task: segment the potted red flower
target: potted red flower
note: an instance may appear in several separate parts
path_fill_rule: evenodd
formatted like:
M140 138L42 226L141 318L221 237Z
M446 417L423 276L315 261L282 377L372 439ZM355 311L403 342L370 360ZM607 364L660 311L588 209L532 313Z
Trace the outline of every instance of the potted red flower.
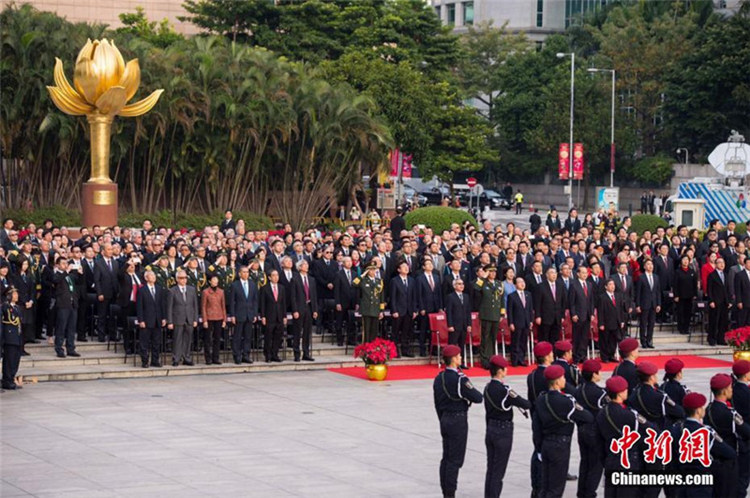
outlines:
M366 368L369 380L381 381L385 379L387 375L387 364L389 360L397 355L397 349L395 344L391 341L380 338L377 338L370 342L361 344L354 349L354 358L360 358L364 361Z
M734 351L734 360L743 359L750 360L750 327L746 326L747 327L742 327L726 332L724 338L727 344L733 347Z

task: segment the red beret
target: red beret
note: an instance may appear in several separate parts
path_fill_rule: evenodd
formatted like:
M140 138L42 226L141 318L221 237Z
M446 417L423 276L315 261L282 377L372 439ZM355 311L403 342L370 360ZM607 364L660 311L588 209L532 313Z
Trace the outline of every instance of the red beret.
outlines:
M732 384L732 378L727 374L720 373L713 376L710 381L710 388L716 390L720 390L725 388Z
M648 375L653 375L657 373L658 369L655 364L647 361L642 361L637 366L637 372Z
M664 368L666 374L676 374L681 371L684 367L684 362L677 358L672 358L665 363Z
M626 338L619 343L618 347L622 353L629 353L633 351L639 347L638 341L634 338Z
M571 351L572 349L572 345L569 341L561 340L556 342L555 341L554 347L556 350L564 352Z
M507 360L504 357L500 355L493 355L490 359L490 364L500 368L507 368L508 364Z
M544 376L548 381L555 380L565 375L565 371L563 367L559 365L552 365L544 369Z
M683 399L683 407L689 409L696 409L705 406L707 400L704 395L696 392L691 392L686 395Z
M611 393L617 393L628 390L628 384L625 378L620 376L613 376L606 381L606 389Z
M552 346L549 342L541 341L534 346L534 356L538 357L542 357L546 356L552 352Z
M599 360L595 359L588 359L583 362L582 367L582 372L590 372L592 373L601 371L601 364Z
M750 361L741 359L734 362L732 369L733 373L738 377L744 375L750 371Z
M461 348L455 345L448 345L443 349L442 356L446 358L454 357L455 356L461 354Z

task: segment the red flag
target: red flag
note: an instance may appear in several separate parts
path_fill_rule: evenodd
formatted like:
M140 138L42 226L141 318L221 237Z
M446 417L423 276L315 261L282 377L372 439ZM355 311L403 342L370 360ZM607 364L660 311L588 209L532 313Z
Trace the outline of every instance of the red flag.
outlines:
M584 153L583 144L579 143L575 143L573 151L573 179L578 180L582 180L584 173Z
M560 143L559 149L558 166L559 179L564 180L569 180L569 158L570 148L568 143Z

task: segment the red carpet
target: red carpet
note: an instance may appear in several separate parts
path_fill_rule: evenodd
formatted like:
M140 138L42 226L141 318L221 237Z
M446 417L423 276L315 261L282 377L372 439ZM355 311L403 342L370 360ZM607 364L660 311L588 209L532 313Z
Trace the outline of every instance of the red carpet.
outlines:
M678 358L684 362L686 368L710 368L727 369L732 363L727 361L692 355L678 355L680 356L661 356L645 357L637 361L649 361L655 364L659 369L663 369L664 363L674 357ZM398 366L389 366L387 381L429 379L434 378L439 371L436 364L430 365ZM332 368L327 370L332 372L367 380L366 372L364 367L350 367L348 368ZM477 366L479 362L475 362L475 367L463 371L470 377L489 377L489 372ZM508 375L526 375L533 370L533 366L526 367L508 367ZM615 369L616 363L608 363L603 365L603 371L609 372Z

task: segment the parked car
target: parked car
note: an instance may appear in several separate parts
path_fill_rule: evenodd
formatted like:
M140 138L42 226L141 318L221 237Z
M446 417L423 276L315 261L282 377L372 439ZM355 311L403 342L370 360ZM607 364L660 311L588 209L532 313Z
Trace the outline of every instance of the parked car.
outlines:
M433 187L429 189L421 191L420 194L425 197L427 205L441 205L444 198L450 197L450 192L444 187Z
M404 184L402 191L402 195L405 196L407 204L410 208L415 201L418 203L418 207L422 207L427 205L428 200L425 196L418 192L412 187L408 185Z
M510 210L512 206L511 199L508 198L493 190L485 190L479 195L470 196L468 192L463 192L460 198L461 204L468 206L470 198L471 200L472 206L489 204L490 209L502 209Z

